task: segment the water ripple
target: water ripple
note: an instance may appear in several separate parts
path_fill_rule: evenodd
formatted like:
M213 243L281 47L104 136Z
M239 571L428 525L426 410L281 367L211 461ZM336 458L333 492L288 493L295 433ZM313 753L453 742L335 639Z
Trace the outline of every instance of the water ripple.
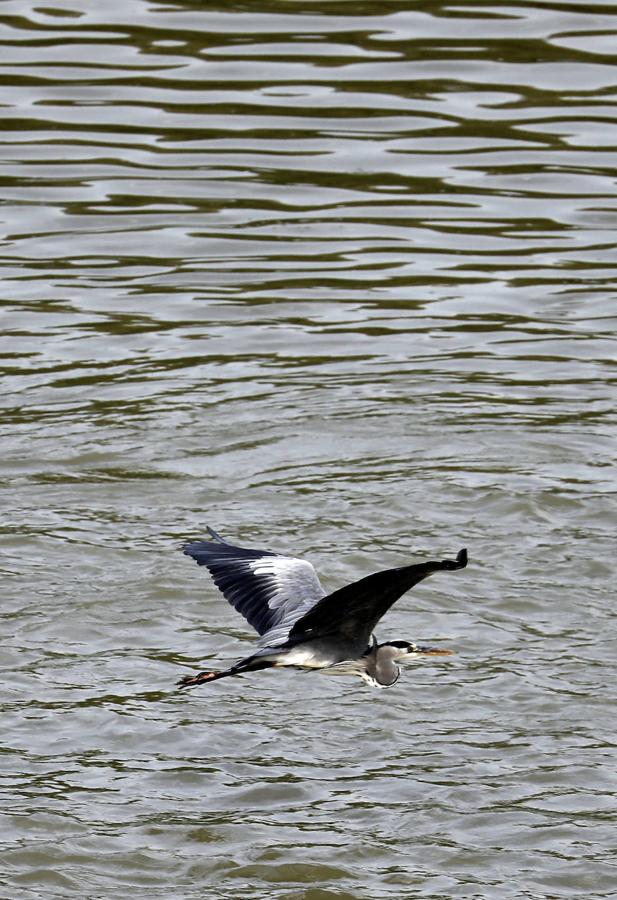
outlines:
M5 0L0 28L0 153L3 348L0 563L7 580L0 659L5 675L0 778L5 896L13 898L109 896L307 900L414 897L605 898L613 896L614 739L609 724L615 704L611 562L614 556L615 212L614 7L610 3L423 4L310 1L300 10L284 0L207 9L193 2L55 0L42 8ZM246 629L177 551L184 539L202 535L208 522L239 543L307 554L332 589L378 568L469 546L471 564L462 577L436 580L396 605L379 634L446 641L458 652L447 664L411 666L389 693L299 673L266 673L188 696L172 688L181 671L236 658L251 647Z

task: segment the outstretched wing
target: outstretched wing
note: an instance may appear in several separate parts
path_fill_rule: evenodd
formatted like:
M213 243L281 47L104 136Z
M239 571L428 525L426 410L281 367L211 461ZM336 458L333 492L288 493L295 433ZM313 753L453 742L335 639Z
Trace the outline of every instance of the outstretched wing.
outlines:
M262 637L260 644L278 643L285 640L293 623L326 594L310 562L295 558L283 556L270 551L235 547L224 540L211 529L207 529L214 541L196 541L183 546L183 552L208 569L216 585L228 601Z
M300 642L311 638L339 634L351 639L366 639L367 646L371 634L377 623L394 603L405 593L420 581L437 571L464 568L467 564L467 552L464 548L458 553L456 560L430 561L420 564L386 570L370 575L323 598L295 622L289 633L289 641Z

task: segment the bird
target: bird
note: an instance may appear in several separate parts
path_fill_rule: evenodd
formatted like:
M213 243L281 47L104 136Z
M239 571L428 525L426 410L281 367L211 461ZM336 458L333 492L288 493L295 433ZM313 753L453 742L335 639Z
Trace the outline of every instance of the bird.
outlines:
M463 569L467 564L467 550L460 550L455 559L436 560L379 571L328 594L323 588L311 562L271 551L238 547L228 542L208 526L207 530L211 540L192 541L182 547L183 552L208 570L215 584L227 600L258 633L258 651L222 671L205 671L182 677L176 684L181 688L188 688L225 678L268 668L289 666L307 670L317 670L330 675L357 675L370 687L386 688L396 684L400 675L399 661L420 656L452 654L449 649L419 645L409 640L395 640L379 643L373 632L377 623L398 599L420 581L437 571Z

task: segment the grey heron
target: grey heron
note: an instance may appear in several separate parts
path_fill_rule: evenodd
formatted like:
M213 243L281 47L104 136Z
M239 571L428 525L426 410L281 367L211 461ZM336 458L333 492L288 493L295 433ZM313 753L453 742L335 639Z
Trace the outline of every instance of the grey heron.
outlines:
M410 641L400 639L379 644L373 633L376 624L394 603L413 586L434 572L464 568L467 564L467 550L460 550L455 560L430 561L377 572L329 594L322 587L313 566L307 561L269 551L237 547L229 543L208 527L211 541L197 541L184 545L183 552L208 569L213 581L228 601L259 634L257 651L224 671L204 671L181 678L177 685L184 688L256 670L286 666L317 670L334 675L356 675L369 685L382 688L391 686L400 678L398 660L423 655L449 655L452 651L435 647L419 646Z

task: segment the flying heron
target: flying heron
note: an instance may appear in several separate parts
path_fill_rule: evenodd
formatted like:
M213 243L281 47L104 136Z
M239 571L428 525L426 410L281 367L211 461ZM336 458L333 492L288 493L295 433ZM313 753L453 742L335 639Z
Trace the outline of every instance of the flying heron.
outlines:
M382 688L394 685L401 674L397 660L424 655L450 655L450 650L419 645L404 639L378 643L373 633L376 624L399 598L416 584L436 571L465 568L467 561L467 550L460 550L455 560L430 561L377 572L329 594L322 587L313 566L309 562L270 551L237 547L229 543L208 527L211 541L198 541L186 544L182 551L208 569L216 585L228 601L260 635L257 652L223 671L205 671L181 678L177 685L184 688L247 672L274 667L290 666L337 675L356 675L369 685Z

